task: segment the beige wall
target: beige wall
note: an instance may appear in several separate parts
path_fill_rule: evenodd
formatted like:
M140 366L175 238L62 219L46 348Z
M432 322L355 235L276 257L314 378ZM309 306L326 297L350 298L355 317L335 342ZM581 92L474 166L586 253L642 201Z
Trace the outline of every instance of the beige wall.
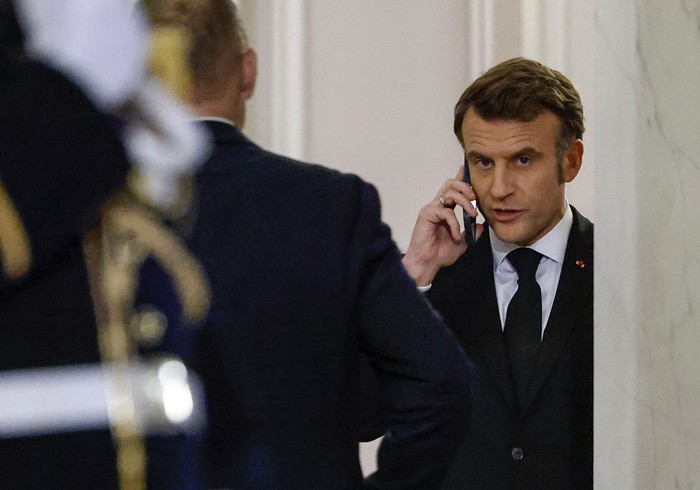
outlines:
M257 48L261 64L259 89L250 106L247 134L263 145L278 152L360 175L378 187L383 205L383 218L391 227L399 247L405 250L419 208L433 197L442 182L456 173L462 160L461 150L452 132L452 111L457 98L472 79L494 63L524 53L523 31L532 32L527 39L531 55L569 74L580 90L585 103L591 98L590 69L577 61L585 56L586 50L573 50L571 42L555 50L547 48L549 41L567 37L573 26L581 32L593 22L591 13L574 11L586 8L567 1L549 24L543 19L523 30L520 2L509 0L442 0L435 2L396 0L239 0L253 45ZM587 152L583 171L568 191L569 200L588 216L594 218L592 152ZM591 131L585 137L590 147ZM592 104L586 104L590 116Z

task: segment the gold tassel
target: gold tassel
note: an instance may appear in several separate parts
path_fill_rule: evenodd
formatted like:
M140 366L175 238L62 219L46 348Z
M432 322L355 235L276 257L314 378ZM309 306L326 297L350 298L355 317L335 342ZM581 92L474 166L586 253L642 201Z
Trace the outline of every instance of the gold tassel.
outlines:
M98 326L98 342L103 362L111 364L116 374L109 402L111 429L117 455L117 467L122 490L145 490L147 461L143 431L138 425L128 368L129 362L136 357L138 345L128 329L134 313L135 292L140 268L147 256L153 257L171 278L182 308L182 322L192 324L203 320L209 308L210 294L209 286L200 264L193 258L180 239L162 223L163 215L182 216L188 208L192 192L182 192L180 201L170 210L157 210L150 205L137 173L133 169L128 181L128 188L117 195L105 206L102 219L98 227L85 237L84 247ZM190 84L186 53L187 43L181 32L175 29L158 27L152 31L152 54L149 68L174 94L183 100L187 98ZM191 182L182 182L183 190L190 189Z
M209 309L210 289L203 270L186 248L183 242L160 221L158 215L135 200L129 192L123 192L111 200L106 206L101 225L86 235L84 246L98 325L98 340L103 362L110 364L115 374L110 391L109 409L112 433L117 453L117 464L122 490L141 490L146 488L146 453L142 430L138 423L129 373L129 362L137 356L138 343L132 336L129 327L134 314L134 305L138 274L144 260L149 256L155 259L172 280L182 311L182 323L193 324L202 321Z

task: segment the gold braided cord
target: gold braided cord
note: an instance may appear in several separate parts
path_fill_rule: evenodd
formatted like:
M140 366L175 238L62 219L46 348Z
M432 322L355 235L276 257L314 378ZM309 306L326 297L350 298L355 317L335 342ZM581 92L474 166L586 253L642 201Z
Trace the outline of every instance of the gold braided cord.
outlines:
M146 257L153 257L172 280L181 308L183 322L193 324L202 320L208 311L210 298L209 286L201 267L178 237L161 222L167 214L182 215L188 210L190 195L187 182L181 183L180 198L172 209L157 209L152 207L147 193L140 189L142 182L137 172L133 169L125 190L116 196L106 205L99 229L86 238L85 247L91 278L91 287L95 301L100 349L103 361L112 365L115 374L110 391L110 418L112 435L117 455L117 467L122 490L145 490L146 484L147 458L143 431L138 422L129 372L129 362L137 357L138 341L132 337L129 328L134 313L134 304L139 271ZM151 56L149 62L149 72L177 97L186 101L190 85L187 57L187 42L181 31L172 28L156 27L151 30Z
M189 45L188 38L184 30L180 28L169 26L156 26L152 28L151 43L151 55L149 59L149 70L153 77L159 79L170 92L181 101L187 101L190 95L191 85L191 75L186 54Z
M30 242L20 216L5 188L0 181L0 261L5 274L12 279L17 279L27 274L31 265L31 251Z
M133 304L139 260L135 260L133 242L113 228L108 211L99 229L93 231L85 238L85 249L98 328L98 342L103 363L114 367L108 394L110 425L117 457L117 468L121 490L144 490L146 486L146 456L144 439L137 422L131 384L128 371L128 363L135 353L136 347L131 340L127 329L129 312Z
M111 385L109 391L110 422L117 455L117 466L122 490L141 490L146 488L146 468L147 460L143 435L135 409L128 363L136 357L138 347L128 327L134 314L135 294L139 269L147 256L154 258L172 280L182 312L182 322L192 324L202 321L209 309L210 289L201 265L192 257L182 241L165 226L152 211L131 198L129 193L125 192L112 199L106 208L101 226L86 236L85 248L98 325L98 340L103 361L112 367Z
M195 324L203 320L209 309L211 292L205 273L199 262L193 257L182 240L151 215L144 213L142 206L120 205L111 208L108 216L115 228L131 238L134 244L138 244L141 251L146 250L159 264L172 279L182 311L183 322L190 324ZM132 251L130 256L139 256L138 251Z

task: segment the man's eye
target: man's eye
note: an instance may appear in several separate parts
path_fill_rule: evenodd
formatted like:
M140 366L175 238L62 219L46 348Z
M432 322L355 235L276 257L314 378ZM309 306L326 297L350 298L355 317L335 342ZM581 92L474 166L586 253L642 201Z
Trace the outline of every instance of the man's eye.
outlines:
M526 156L519 156L517 159L517 163L522 165L526 165L530 163L531 160L530 157Z
M481 159L476 159L473 164L480 168L487 168L489 167L491 162L489 160Z

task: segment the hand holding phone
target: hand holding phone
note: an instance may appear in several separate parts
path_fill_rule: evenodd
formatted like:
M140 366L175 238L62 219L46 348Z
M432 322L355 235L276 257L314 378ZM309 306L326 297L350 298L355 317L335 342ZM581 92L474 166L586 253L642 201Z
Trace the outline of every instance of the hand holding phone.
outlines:
M469 215L466 210L463 209L463 220L465 231L465 236L468 247L472 248L475 244L476 238L476 218ZM471 185L471 181L469 167L468 163L465 156L464 163L464 182ZM472 205L476 206L476 201L472 201Z

